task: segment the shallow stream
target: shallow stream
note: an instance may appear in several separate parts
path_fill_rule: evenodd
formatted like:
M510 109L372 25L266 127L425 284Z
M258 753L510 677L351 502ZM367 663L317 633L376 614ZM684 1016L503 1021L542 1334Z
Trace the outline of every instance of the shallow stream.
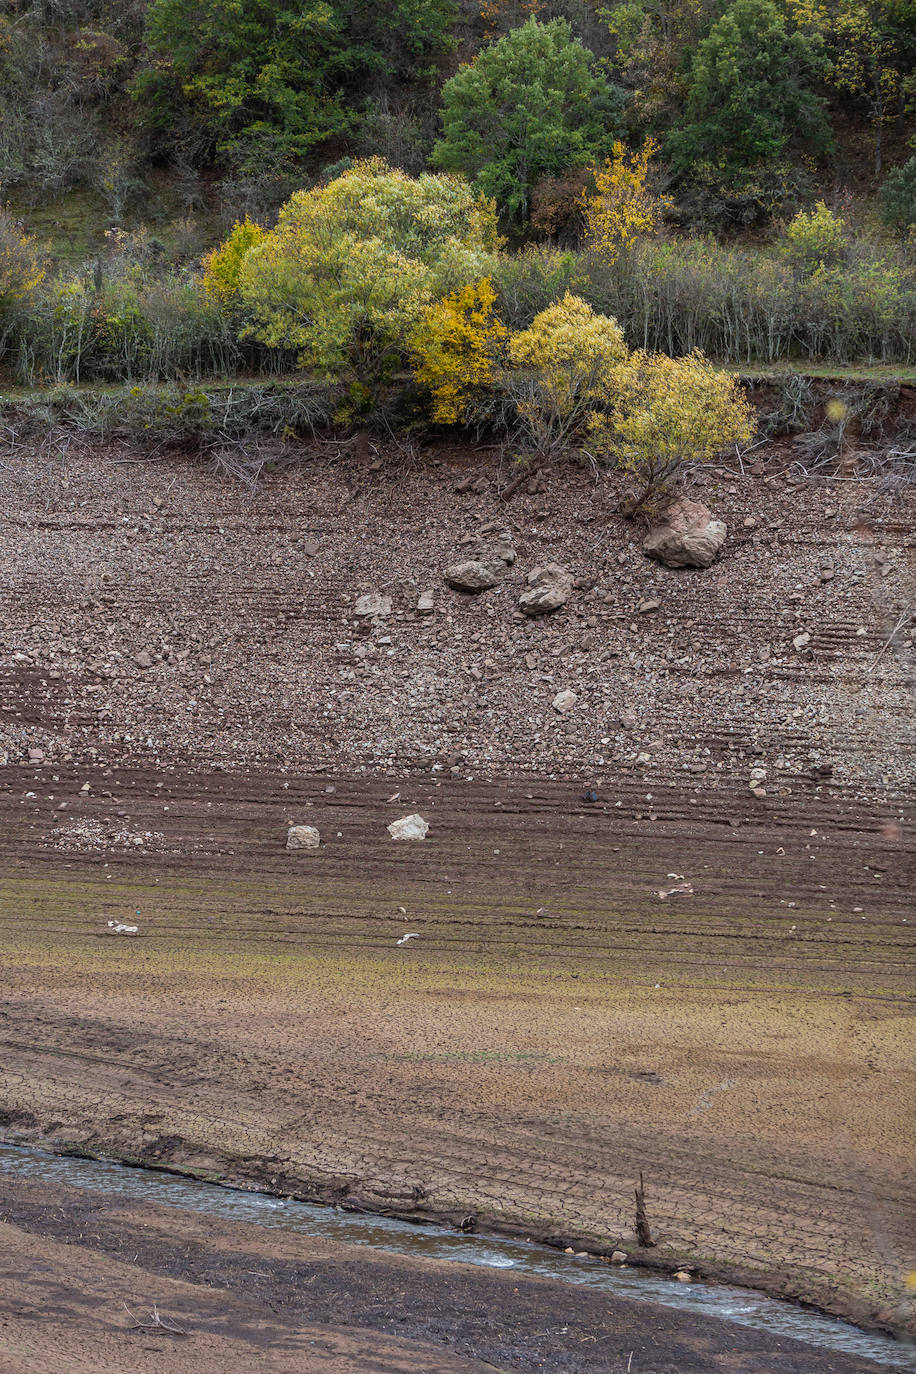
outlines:
M440 1228L296 1201L290 1201L113 1162L54 1155L37 1149L0 1144L0 1176L17 1176L101 1192L111 1199L154 1203L291 1232L299 1232L352 1245L366 1245L403 1255L507 1269L521 1275L543 1277L685 1311L692 1311L899 1369L916 1371L916 1348L886 1337L865 1333L852 1325L746 1289L718 1284L682 1283L636 1268L610 1266L597 1258L563 1254L531 1242L457 1233Z

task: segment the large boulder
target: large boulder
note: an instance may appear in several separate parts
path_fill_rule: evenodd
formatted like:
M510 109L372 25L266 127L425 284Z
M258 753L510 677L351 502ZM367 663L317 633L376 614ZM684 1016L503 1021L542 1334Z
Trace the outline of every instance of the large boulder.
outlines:
M702 503L685 498L679 498L669 504L660 523L650 530L643 543L643 552L671 567L688 567L707 568L713 562L726 538L727 530L725 523L713 517L709 509Z
M526 589L522 592L519 603L521 611L531 616L552 612L564 605L572 592L574 580L570 572L556 563L551 563L546 565L535 567L528 575Z
M454 589L472 593L480 592L496 585L506 575L507 565L500 557L490 559L472 559L452 564L444 570L443 575L445 582Z

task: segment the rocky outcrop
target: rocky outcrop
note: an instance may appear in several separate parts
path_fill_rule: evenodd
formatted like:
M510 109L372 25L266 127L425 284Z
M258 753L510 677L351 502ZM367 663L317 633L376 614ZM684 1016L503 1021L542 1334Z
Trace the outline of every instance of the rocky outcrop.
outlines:
M707 568L713 562L726 538L727 530L725 523L715 518L703 503L680 497L668 506L661 522L650 530L643 543L643 552L671 567L686 567Z
M574 580L570 572L555 562L546 565L535 567L528 575L526 589L522 592L519 602L520 609L527 615L532 616L553 612L565 604L573 590Z

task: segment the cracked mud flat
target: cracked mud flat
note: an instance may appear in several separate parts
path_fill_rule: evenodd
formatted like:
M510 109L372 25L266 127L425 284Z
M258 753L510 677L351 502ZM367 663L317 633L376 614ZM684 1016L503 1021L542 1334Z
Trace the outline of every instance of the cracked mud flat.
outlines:
M0 672L7 765L0 770L0 1104L7 1133L215 1172L277 1190L591 1244L632 1248L632 1185L643 1170L658 1262L678 1260L894 1329L913 1323L904 1288L916 1218L907 1173L913 1124L911 643L883 646L911 579L908 514L864 492L827 524L825 494L721 480L733 537L725 563L688 577L645 565L627 527L602 512L588 483L501 504L490 493L458 498L450 469L366 478L354 492L334 465L279 479L249 500L184 466L126 468L82 452L46 473L25 463L2 522L5 595ZM583 579L567 610L537 624L513 620L508 588L471 601L439 588L432 621L410 609L463 536L493 522L513 525L521 576L545 551ZM390 620L361 631L347 609L370 586L396 595ZM426 842L393 845L384 826L414 810L431 822ZM321 850L286 854L287 823L317 824ZM740 521L764 504L778 526L755 543ZM548 703L567 684L580 693L581 709L561 720ZM748 772L762 761L769 769L765 797L748 793ZM137 921L138 938L109 937L107 920ZM802 611L814 651L791 651ZM661 591L662 610L641 616L633 602ZM693 893L658 897L683 881Z

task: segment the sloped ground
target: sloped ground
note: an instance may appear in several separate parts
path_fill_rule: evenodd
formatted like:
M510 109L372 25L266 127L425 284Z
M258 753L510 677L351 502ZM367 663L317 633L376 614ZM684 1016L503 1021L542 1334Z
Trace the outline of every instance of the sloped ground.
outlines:
M866 482L793 487L777 476L739 479L702 472L696 489L731 526L725 556L706 573L665 570L642 557L638 529L610 513L614 494L582 473L556 473L541 492L500 501L487 478L482 492L455 493L456 470L483 471L485 455L451 454L406 471L393 460L377 472L316 456L289 475L274 478L252 495L206 477L188 462L144 461L130 452L72 451L64 434L60 450L15 451L4 461L0 556L7 572L0 648L4 703L0 745L15 762L40 748L46 759L195 766L325 767L352 772L457 766L466 774L584 777L595 784L634 774L708 789L736 782L744 794L751 766L762 762L778 786L795 786L815 765L831 763L834 781L866 797L911 783L913 626L895 627L913 602L913 501L881 496ZM519 554L506 583L478 599L445 590L442 567L496 540L505 530ZM537 562L561 561L581 584L564 611L532 623L514 610L525 576ZM376 588L392 597L392 615L371 626L352 617L359 593ZM560 718L550 703L567 686L580 696L575 712ZM423 589L436 589L436 612L424 618L413 609ZM811 640L798 652L792 641L804 632Z
M906 1175L912 1130L912 640L899 621L912 591L911 513L860 482L825 490L706 473L704 492L732 527L725 558L705 574L655 569L583 473L501 502L492 489L456 493L456 476L484 474L482 455L435 454L422 469L351 472L321 455L248 498L183 464L55 451L18 455L0 525L7 602L3 616L0 935L4 951L0 1104L12 1131L225 1172L268 1186L410 1212L522 1226L526 1233L632 1247L632 1183L644 1170L658 1257L679 1257L896 1327L912 1320L903 1289L915 1219ZM469 600L440 585L442 566L506 531L519 557L502 587ZM512 613L525 572L548 557L569 565L581 584L563 612L532 624ZM416 809L432 822L424 844L392 845L385 824ZM316 823L325 843L311 855L283 851L287 823ZM392 615L364 627L351 614L366 589L392 596ZM137 940L107 938L110 919L138 922ZM567 686L580 698L564 718L550 703ZM416 614L417 591L436 588L436 613ZM762 796L747 787L756 766L768 768Z

